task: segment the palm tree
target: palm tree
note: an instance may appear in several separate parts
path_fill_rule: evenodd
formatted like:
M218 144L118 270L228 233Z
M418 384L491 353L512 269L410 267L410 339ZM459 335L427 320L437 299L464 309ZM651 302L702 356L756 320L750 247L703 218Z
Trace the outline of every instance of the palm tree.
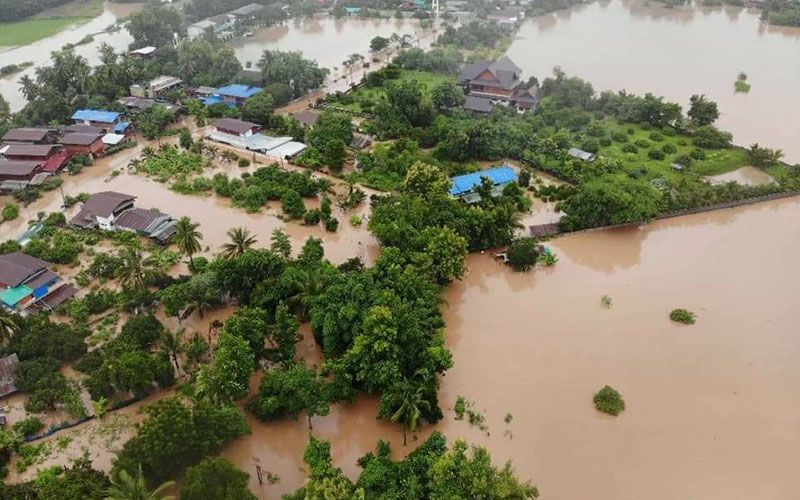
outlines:
M197 229L200 225L197 223L193 223L189 217L183 216L178 222L176 226L176 231L174 236L174 240L179 249L190 258L190 263L193 267L193 255L201 250L200 240L204 237Z
M111 485L108 490L105 500L173 500L175 497L171 495L164 495L163 492L174 485L175 481L168 481L161 484L153 491L149 492L140 466L136 476L131 475L126 470L121 470L116 476L111 478Z
M15 319L9 314L0 311L0 344L4 344L10 339L12 335L18 331L19 327Z
M228 230L227 234L230 238L231 242L222 245L223 252L223 256L227 258L234 258L242 255L257 242L257 238L251 235L250 231L245 228L237 227Z
M409 380L404 380L390 389L386 395L388 402L390 408L395 408L394 412L390 417L390 421L396 423L400 422L403 426L403 431L404 447L407 443L407 431L414 432L418 426L421 419L422 411L430 408L430 403L425 399L424 388L421 384L416 384Z
M178 356L183 350L182 338L184 333L183 329L173 332L170 330L165 328L161 333L158 340L159 347L169 354L175 366L176 372L180 371L179 361Z
M325 282L320 275L310 273L306 270L298 268L292 271L290 278L289 290L286 302L295 313L303 320L307 319L307 313L313 298L321 294L325 287Z
M124 288L129 286L136 287L143 286L145 279L145 267L143 263L143 258L138 248L130 247L126 247L120 252L121 264L118 273L120 283Z

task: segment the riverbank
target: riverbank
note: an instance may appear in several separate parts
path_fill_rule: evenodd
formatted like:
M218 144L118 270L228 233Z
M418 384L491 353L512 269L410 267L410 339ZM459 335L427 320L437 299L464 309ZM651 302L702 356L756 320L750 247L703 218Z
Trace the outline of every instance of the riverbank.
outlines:
M0 23L0 52L10 48L29 44L54 35L71 26L84 23L103 13L103 0L76 0L66 4L46 10L35 15L28 19L7 23Z

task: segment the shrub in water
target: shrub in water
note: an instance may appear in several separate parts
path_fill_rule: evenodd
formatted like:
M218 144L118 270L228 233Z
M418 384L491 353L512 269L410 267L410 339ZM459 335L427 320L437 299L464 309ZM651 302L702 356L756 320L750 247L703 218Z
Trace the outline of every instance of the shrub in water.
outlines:
M670 316L670 320L684 324L691 325L695 323L696 317L694 313L685 309L679 308L671 311Z
M596 409L602 412L615 416L625 409L625 404L621 394L610 386L606 385L595 395L593 399Z
M509 247L507 252L508 262L515 271L526 271L533 267L539 256L538 244L535 238L529 237L525 237L514 240Z

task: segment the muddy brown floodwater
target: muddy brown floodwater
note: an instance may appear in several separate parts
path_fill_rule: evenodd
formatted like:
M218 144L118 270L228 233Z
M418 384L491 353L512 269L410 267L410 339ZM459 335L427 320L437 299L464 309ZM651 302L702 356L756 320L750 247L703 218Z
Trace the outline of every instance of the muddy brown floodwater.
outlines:
M648 92L682 104L687 111L691 94L704 94L718 103L721 114L717 125L733 133L735 143L747 146L757 141L763 146L782 149L790 163L800 162L800 122L795 115L800 106L800 29L765 25L759 20L760 10L732 7L703 8L692 6L668 8L656 1L626 0L604 0L528 20L522 26L507 53L523 70L525 77L534 75L541 80L550 75L554 66L560 65L567 74L580 77L592 83L596 90L623 90L641 94ZM739 72L745 72L752 87L749 93L735 93L734 84Z
M528 274L515 274L485 255L469 256L469 275L446 292L447 342L454 355L455 366L443 377L440 397L447 417L436 427L452 439L462 437L489 447L496 462L512 459L520 476L535 480L547 500L597 499L602 500L680 499L733 500L757 498L780 500L800 499L800 360L797 320L800 274L800 201L792 199L656 222L642 229L591 232L558 238L550 243L561 262ZM252 420L253 435L229 445L223 453L253 475L251 486L263 498L271 498L302 485L301 459L308 432L304 420L265 424ZM314 433L332 441L335 463L353 477L359 472L355 461L383 438L391 441L396 451L404 452L399 428L376 421L377 401L368 397L355 406L333 408L330 416L314 420ZM617 419L594 411L591 396L606 383L621 391L628 407ZM453 419L452 406L458 394L472 400L487 419L488 434ZM669 322L669 310L681 306L698 313L698 324L688 327ZM277 485L260 487L254 477L253 457L282 480ZM611 296L614 305L608 310L599 305L601 295ZM433 430L428 426L418 437L422 440ZM514 416L510 424L503 423L507 412ZM312 342L303 349L315 353Z

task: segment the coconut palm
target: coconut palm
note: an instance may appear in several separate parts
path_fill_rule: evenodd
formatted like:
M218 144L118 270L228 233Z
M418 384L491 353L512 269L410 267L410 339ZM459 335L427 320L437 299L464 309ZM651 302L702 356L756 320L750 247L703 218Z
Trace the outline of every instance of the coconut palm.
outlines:
M304 269L296 268L290 271L289 280L289 288L286 302L295 313L302 319L307 319L308 314L308 310L314 297L320 295L324 290L325 286L325 282L320 275L311 273Z
M11 315L4 312L0 311L0 344L4 344L10 339L12 335L18 331L19 327L15 319Z
M430 404L425 398L424 387L409 380L404 380L390 389L385 395L389 408L394 409L394 413L391 414L390 421L403 424L403 431L404 447L407 443L407 431L415 431L419 424L422 415L422 411L430 408Z
M174 241L180 250L190 258L190 262L193 267L193 255L201 250L200 240L204 237L197 229L200 223L193 223L189 217L183 216L178 222L175 229Z
M154 491L149 491L142 473L140 466L135 476L122 469L116 476L111 478L111 485L108 490L105 500L172 500L176 497L169 495L163 495L164 492L176 483L173 481L168 481L161 484Z
M176 371L180 371L179 361L178 356L183 350L182 338L184 333L183 329L173 332L166 328L161 333L158 340L159 347L169 354L175 366Z
M228 230L227 234L232 242L222 245L223 252L222 255L227 258L234 258L242 255L257 242L257 238L251 235L250 231L245 228L237 227Z
M121 264L118 271L119 283L125 287L139 287L144 285L145 279L145 267L142 255L138 248L130 247L126 247L120 252Z

